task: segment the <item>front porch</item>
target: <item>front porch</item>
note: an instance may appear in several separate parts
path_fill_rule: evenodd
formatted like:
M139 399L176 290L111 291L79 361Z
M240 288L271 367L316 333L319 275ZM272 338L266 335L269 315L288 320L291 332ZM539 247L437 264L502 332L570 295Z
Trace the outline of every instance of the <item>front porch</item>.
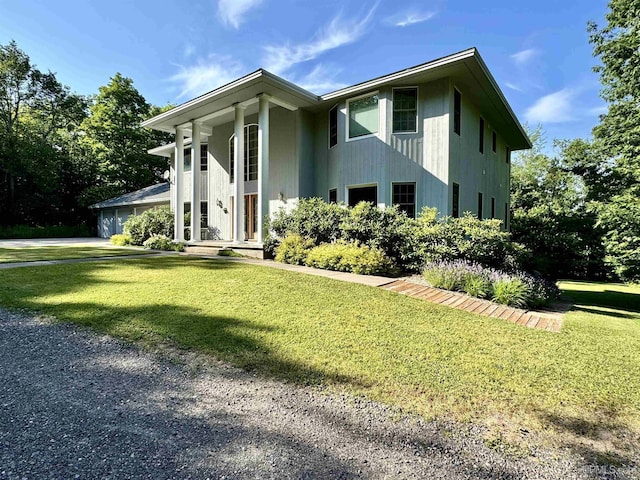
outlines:
M252 242L244 242L240 243L232 241L210 240L203 240L195 242L186 241L185 252L193 254L218 256L221 251L231 251L244 256L260 259L266 258L262 243Z

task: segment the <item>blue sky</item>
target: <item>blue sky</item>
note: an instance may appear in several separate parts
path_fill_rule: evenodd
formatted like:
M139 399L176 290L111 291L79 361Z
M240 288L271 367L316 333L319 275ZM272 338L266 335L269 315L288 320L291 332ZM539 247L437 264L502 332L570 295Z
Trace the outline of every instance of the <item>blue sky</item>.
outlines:
M602 25L606 7L605 0L520 2L497 0L490 2L442 0L424 1L382 0L375 2L340 0L196 0L112 1L63 0L0 0L0 44L6 44L13 38L39 68L56 72L58 79L80 94L93 94L117 72L132 78L136 87L152 104L180 103L261 67L276 73L319 94L441 57L473 46L477 47L520 120L534 126L541 122L549 139L588 137L605 105L598 95L600 86L592 68L595 64L585 25L591 19Z

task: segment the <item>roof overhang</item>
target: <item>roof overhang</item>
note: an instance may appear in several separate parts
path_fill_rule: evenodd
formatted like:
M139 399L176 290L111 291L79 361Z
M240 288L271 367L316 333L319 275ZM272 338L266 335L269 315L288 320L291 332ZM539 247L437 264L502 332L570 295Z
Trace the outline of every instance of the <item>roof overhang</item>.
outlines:
M191 122L196 121L203 123L203 134L209 134L207 127L221 124L233 121L234 105L239 104L247 107L246 115L257 113L259 96L265 94L269 96L271 106L279 106L292 110L313 106L319 102L318 96L263 69L256 71L143 122L141 126L171 133L175 133L176 127L180 127L187 131L191 130Z

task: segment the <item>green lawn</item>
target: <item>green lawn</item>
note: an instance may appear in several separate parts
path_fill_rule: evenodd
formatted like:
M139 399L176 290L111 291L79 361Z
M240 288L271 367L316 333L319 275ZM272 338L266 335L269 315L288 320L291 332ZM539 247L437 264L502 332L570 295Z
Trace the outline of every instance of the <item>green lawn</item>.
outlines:
M102 257L145 254L152 253L141 249L133 249L102 247L87 246L45 246L41 247L24 247L0 248L0 263L24 262L28 262L44 260L56 260L97 257Z
M295 383L316 384L367 396L431 418L441 416L488 425L500 435L525 429L542 434L561 435L567 445L593 452L626 451L636 446L640 429L640 289L614 286L600 292L595 284L562 283L562 288L577 299L577 310L567 313L561 334L523 328L504 321L478 316L378 289L323 278L245 264L180 257L159 257L116 262L98 262L0 270L0 305L40 311L66 321L87 325L121 338L148 343L166 342L204 351L242 367Z

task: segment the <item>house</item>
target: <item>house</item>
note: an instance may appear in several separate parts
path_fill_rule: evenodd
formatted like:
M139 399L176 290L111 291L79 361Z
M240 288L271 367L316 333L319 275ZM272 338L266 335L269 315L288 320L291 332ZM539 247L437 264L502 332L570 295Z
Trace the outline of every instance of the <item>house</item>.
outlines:
M262 220L281 208L292 208L299 198L317 196L331 202L343 202L352 205L364 200L383 206L396 204L413 217L424 206L435 207L443 214L457 216L468 210L479 216L503 219L508 228L511 151L532 147L527 136L477 50L473 48L319 96L261 69L145 121L142 126L176 134L176 143L151 149L149 153L166 157L170 166L170 199L177 225L182 225L186 210L191 212L191 244L204 241L233 242L234 247L261 249L266 233ZM185 230L176 227L175 240L184 240Z
M151 186L91 205L89 208L96 211L98 219L97 225L98 237L108 238L112 235L122 233L124 224L129 216L139 214L146 210L158 206L170 206L170 186L167 182Z

